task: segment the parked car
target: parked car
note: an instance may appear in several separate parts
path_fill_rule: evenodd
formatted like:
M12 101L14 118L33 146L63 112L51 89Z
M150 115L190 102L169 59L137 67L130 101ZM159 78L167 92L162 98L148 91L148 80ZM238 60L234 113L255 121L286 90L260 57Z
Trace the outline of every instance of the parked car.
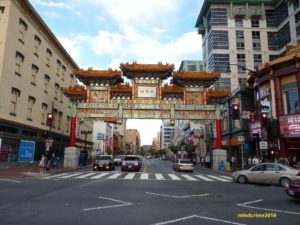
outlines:
M296 180L294 181L290 181L285 189L285 190L287 194L288 195L294 198L299 199L300 199L300 180Z
M173 164L173 169L179 171L188 171L193 172L194 168L194 166L193 162L189 159L177 159Z
M123 155L116 155L113 161L114 161L115 165L121 165L123 160L125 156Z
M123 171L127 170L140 171L142 165L142 161L138 156L132 155L126 155L123 160L121 166L121 170Z
M249 182L258 183L262 183L279 184L286 187L290 180L300 180L300 171L291 167L278 163L262 163L257 165L256 165L247 170L238 171L233 173L232 176L233 181L244 184L245 183Z
M147 159L152 159L152 155L148 154L144 157Z
M96 156L95 159L93 163L93 167L92 167L94 171L99 170L113 170L115 169L113 160L112 156L108 155L98 155L100 156Z

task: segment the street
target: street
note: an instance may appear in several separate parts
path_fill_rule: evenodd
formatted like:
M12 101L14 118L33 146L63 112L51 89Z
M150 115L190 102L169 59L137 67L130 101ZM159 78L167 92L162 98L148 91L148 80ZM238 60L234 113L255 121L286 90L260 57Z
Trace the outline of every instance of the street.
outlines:
M210 225L231 224L285 224L294 225L299 224L300 214L300 202L287 196L282 187L268 185L240 184L234 183L230 180L228 175L197 167L193 173L176 172L172 170L172 162L165 160L153 159L147 160L143 159L143 166L141 172L121 172L118 166L115 171L98 171L94 172L89 168L46 176L36 176L28 178L0 178L1 191L0 196L0 218L1 224L22 224L26 225L45 224L73 224L138 224L206 224Z

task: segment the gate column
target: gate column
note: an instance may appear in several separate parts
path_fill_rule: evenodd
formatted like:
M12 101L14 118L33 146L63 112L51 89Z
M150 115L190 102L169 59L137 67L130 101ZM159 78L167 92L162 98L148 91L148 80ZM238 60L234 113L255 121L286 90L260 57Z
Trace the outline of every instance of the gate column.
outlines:
M215 121L216 129L216 136L217 134L216 143L216 147L217 149L221 149L222 147L222 135L221 120L220 105L217 105L216 110L216 123Z

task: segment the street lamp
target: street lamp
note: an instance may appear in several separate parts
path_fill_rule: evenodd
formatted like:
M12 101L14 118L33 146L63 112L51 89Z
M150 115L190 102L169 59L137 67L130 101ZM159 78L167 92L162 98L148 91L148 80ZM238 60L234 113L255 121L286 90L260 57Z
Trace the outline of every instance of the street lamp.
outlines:
M82 130L81 133L83 135L85 135L84 142L84 158L83 162L84 161L83 163L85 166L86 162L88 153L87 152L87 136L88 134L92 134L92 130Z

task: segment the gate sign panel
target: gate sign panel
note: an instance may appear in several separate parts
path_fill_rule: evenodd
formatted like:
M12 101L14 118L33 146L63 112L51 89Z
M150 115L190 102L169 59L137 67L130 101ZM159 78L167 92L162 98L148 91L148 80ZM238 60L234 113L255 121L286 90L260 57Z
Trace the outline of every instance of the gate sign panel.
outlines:
M30 141L22 140L20 141L19 154L18 161L21 162L32 162L34 161L35 143L36 142Z

